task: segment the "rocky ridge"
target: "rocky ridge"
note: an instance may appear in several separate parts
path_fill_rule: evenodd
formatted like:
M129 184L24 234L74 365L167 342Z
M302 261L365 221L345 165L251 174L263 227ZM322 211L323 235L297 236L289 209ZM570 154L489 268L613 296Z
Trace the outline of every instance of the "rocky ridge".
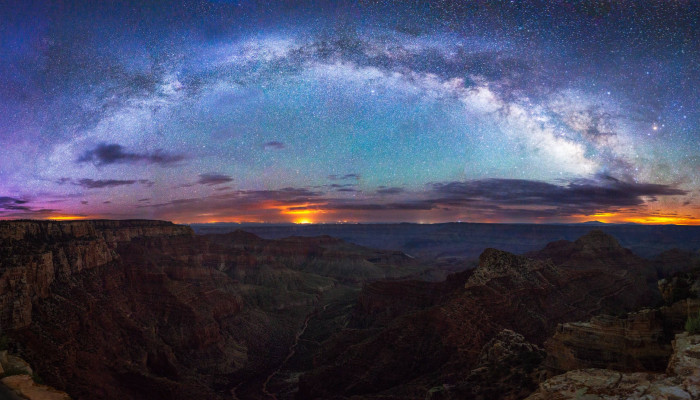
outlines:
M373 324L368 314L357 313L346 329L324 344L323 350L316 360L316 368L301 377L299 398L343 398L422 399L426 397L425 387L449 387L468 380L470 374L479 364L479 354L489 341L505 328L522 335L527 342L541 346L554 331L558 323L587 319L600 313L630 311L659 300L649 292L649 282L656 282L656 272L649 263L621 247L615 239L597 230L573 242L560 241L550 244L540 252L531 253L526 257L491 249L482 252L477 268L470 274L461 288L450 293L436 302L407 308L404 313L384 321L385 314L373 312L382 318ZM375 310L385 306L364 301L360 310ZM375 293L367 299L382 298ZM484 394L472 393L473 399Z

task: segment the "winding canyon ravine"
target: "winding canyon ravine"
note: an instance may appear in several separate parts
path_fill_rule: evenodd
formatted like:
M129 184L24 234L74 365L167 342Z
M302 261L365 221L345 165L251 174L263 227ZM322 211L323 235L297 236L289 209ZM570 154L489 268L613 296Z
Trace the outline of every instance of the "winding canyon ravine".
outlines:
M285 358L280 364L265 380L262 385L261 392L270 398L270 399L277 400L277 396L273 393L269 392L267 386L273 377L278 374L281 370L286 364L294 355L299 342L301 337L304 333L308 327L310 319L317 315L321 312L325 311L330 304L325 304L320 311L318 309L309 314L305 319L301 327L297 332L293 343L290 347L288 354Z

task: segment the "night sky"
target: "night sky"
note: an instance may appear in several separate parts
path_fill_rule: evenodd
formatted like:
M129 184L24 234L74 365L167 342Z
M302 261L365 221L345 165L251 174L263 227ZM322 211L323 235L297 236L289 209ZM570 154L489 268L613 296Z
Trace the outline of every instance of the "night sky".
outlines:
M391 222L581 222L585 221L700 224L700 3L696 1L623 1L461 2L373 1L261 2L243 1L157 2L7 2L0 4L0 218L152 218L188 222Z

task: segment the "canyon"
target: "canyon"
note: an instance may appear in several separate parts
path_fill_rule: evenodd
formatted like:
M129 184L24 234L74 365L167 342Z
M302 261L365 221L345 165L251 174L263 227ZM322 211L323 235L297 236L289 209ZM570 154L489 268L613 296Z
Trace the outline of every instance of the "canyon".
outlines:
M698 311L698 253L688 250L669 250L652 259L641 258L602 230L594 229L572 241L558 240L522 255L487 247L475 262L409 255L399 250L377 250L325 235L268 239L243 231L199 235L188 227L159 220L96 221L0 221L0 327L8 352L27 361L44 383L77 399L328 399L414 399L543 398L588 376L583 371L596 371L590 381L612 374L652 373L658 382L693 382L695 372L668 373L669 359L681 353L694 346L694 336L678 337L687 318Z
M327 237L267 241L242 231L213 237L195 236L188 227L154 221L102 221L68 222L22 221L0 223L1 256L0 297L0 326L15 347L27 359L46 382L79 398L230 398L232 390L243 398L263 397L260 379L284 359L298 329L327 295L357 292L366 279L389 279L422 272L426 267L398 252L375 251Z

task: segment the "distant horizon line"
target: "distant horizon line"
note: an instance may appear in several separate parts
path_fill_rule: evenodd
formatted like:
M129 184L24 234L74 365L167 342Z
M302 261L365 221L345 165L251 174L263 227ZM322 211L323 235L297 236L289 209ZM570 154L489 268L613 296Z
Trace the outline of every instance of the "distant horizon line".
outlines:
M580 222L490 222L468 221L423 222L408 221L392 222L385 221L375 222L368 221L358 222L320 222L306 223L284 222L230 222L224 221L218 222L184 222L162 219L136 218L86 218L79 217L75 218L13 219L6 219L0 218L0 222L41 221L64 222L97 221L159 221L168 222L179 225L242 225L261 225L294 226L337 225L398 225L402 224L419 225L462 224L506 225L599 225L603 226L620 225L655 226L700 226L696 224L650 223L626 222L604 222L595 220Z

